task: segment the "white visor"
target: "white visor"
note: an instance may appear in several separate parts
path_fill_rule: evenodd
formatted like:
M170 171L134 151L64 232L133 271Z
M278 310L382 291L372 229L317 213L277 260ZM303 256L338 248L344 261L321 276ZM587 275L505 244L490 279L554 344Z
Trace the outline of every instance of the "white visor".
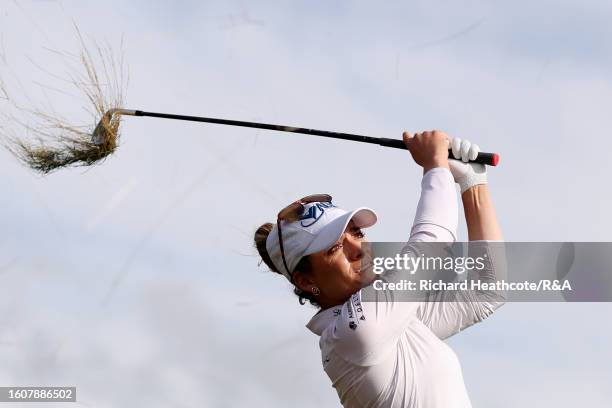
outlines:
M377 222L377 215L371 208L362 207L352 211L348 211L337 207L331 203L325 202L306 203L299 220L294 222L281 221L283 244L286 263L289 270L285 268L280 247L277 224L274 226L266 241L266 248L271 259L277 269L290 281L292 272L303 257L329 248L340 239L350 221L354 221L356 227L365 228L372 226Z

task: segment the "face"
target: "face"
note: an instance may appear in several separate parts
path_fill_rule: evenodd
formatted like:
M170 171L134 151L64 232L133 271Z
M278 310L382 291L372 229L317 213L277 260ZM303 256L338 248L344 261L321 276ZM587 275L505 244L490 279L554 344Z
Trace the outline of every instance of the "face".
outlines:
M369 282L369 271L361 271L362 261L367 264L368 256L362 248L362 244L365 240L364 233L350 221L343 234L337 242L329 248L309 256L311 271L307 273L296 272L294 278L295 285L304 291L311 292L314 287L318 287L321 293L317 297L318 303L324 308L344 303L352 294L356 292Z

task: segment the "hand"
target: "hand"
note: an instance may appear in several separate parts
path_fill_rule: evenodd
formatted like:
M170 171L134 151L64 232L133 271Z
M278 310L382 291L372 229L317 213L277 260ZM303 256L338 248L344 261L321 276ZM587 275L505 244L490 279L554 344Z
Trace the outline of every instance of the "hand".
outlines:
M407 132L403 132L403 139L406 146L416 163L423 167L424 172L436 167L449 167L448 161L449 138L447 134L440 131L434 130L415 134L414 136Z
M474 160L477 156L480 150L478 145L472 143L467 140L463 140L459 138L449 138L453 156L458 160L449 160L449 167L455 181L460 186L461 194L476 185L483 184L487 184L486 165L475 163L468 163L468 160Z

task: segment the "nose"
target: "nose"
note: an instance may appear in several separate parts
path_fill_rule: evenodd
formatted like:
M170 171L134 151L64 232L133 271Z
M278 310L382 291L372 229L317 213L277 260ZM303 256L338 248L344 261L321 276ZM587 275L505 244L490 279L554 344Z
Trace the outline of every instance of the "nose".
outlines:
M352 262L361 260L363 256L363 252L361 246L362 242L358 239L354 237L350 234L347 234L343 246L345 250L346 255L349 262Z

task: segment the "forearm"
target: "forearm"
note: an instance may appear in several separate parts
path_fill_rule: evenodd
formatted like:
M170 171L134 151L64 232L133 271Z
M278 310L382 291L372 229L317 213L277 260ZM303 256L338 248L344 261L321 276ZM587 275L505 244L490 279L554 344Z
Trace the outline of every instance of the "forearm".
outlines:
M470 241L479 240L503 240L502 234L497 219L491 197L488 188L486 184L482 184L471 187L462 194L462 198L468 233L468 238Z

